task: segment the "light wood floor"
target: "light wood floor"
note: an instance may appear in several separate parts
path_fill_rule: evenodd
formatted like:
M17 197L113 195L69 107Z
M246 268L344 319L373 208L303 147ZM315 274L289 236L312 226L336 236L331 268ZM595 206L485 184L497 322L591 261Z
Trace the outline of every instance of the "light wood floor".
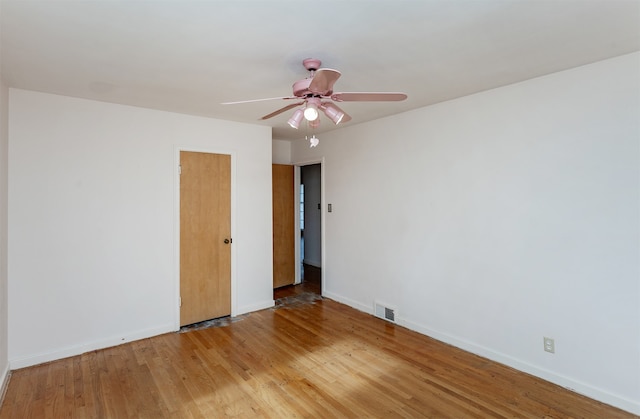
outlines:
M325 418L342 417L529 418L622 418L634 416L573 393L554 385L462 351L332 301L304 293L290 294L288 304L242 316L225 326L168 334L13 372L0 414L0 418L125 418L314 417Z

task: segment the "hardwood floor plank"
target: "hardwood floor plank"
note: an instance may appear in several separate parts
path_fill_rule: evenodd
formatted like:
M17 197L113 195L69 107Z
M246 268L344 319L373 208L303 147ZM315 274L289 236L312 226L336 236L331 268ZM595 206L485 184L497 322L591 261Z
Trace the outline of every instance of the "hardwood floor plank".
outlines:
M557 418L630 418L637 417L510 368L471 354L327 299L313 298L289 288L288 304L238 317L226 325L167 334L13 372L0 413L0 418L209 418L213 417L262 418L314 417L508 418L552 417Z

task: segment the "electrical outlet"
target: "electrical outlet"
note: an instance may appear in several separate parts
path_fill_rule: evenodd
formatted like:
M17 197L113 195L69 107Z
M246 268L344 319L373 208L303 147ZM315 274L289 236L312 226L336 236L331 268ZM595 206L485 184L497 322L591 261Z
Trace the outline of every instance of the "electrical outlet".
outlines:
M544 349L546 352L555 353L555 344L554 339L546 337L544 337Z

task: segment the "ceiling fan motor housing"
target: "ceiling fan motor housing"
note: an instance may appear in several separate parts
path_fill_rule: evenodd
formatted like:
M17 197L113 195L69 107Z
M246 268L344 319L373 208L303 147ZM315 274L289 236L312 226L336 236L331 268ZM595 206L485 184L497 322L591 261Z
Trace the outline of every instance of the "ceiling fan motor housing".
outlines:
M321 60L318 59L308 58L304 60L303 61L303 66L309 71L314 71L319 69L321 65Z
M294 96L299 97L304 97L315 94L309 88L312 81L315 73L320 67L322 62L318 59L308 58L303 61L303 65L307 70L311 72L310 77L298 81L293 84L293 92Z
M305 97L306 95L311 93L309 89L310 82L314 79L310 78L306 78L298 81L293 84L293 92L294 96L299 97Z

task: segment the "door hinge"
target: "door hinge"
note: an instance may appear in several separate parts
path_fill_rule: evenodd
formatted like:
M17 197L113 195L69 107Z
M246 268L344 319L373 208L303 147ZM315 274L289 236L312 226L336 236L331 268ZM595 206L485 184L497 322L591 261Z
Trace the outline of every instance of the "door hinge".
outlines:
M182 305L182 300L180 296L179 298L179 307L183 306Z
M178 168L178 174L181 175L181 171L182 171L181 165L179 165Z

